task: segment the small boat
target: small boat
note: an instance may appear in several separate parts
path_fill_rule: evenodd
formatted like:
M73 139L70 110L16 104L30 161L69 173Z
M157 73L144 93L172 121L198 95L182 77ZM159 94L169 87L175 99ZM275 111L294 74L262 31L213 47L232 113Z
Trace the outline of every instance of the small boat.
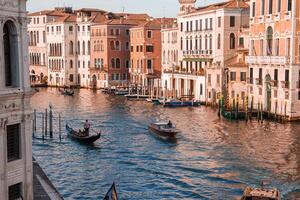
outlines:
M62 90L61 89L59 90L62 95L73 96L74 95L74 91L72 90L66 90L68 89Z
M135 100L133 99L138 100L145 100L150 97L148 96L150 95L145 95L133 94L129 94L124 96L128 99L130 99Z
M174 99L171 99L164 102L162 101L159 102L161 103L165 106L163 107L193 107L200 106L200 102L198 101L182 101Z
M165 122L158 122L156 123L151 123L148 127L150 131L160 136L172 138L174 138L180 131L173 126L172 124Z
M122 96L127 95L129 94L129 91L126 89L118 89L114 91L114 94L117 95L121 96L124 95Z
M84 135L85 135L83 131L81 134L78 134L80 133L74 130L67 124L66 127L67 133L68 131L68 136L71 138L80 142L89 144L93 143L98 140L101 136L101 132L97 133L97 135L83 136Z
M280 194L278 190L277 189L273 189L257 188L253 188L247 187L244 192L243 197L242 196L241 200L280 200Z

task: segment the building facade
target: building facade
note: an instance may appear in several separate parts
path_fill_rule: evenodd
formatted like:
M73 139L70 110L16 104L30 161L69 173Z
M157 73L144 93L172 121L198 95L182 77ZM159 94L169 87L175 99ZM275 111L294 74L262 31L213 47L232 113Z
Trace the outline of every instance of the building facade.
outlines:
M28 44L26 2L25 0L19 1L2 1L0 16L0 76L0 167L0 189L1 199L5 200L12 199L20 199L33 200L33 180L32 157L32 131L31 133L32 112L30 108L30 97L32 95L29 82L29 65Z
M92 26L92 34L91 38L92 48L92 52L91 61L92 65L90 69L92 80L92 84L94 88L103 88L115 86L128 86L129 82L130 53L130 28L136 25L133 21L127 20L122 17L119 19L113 19L107 20L102 23Z
M178 73L186 75L183 77L178 77L178 86L179 96L187 96L194 97L194 99L209 103L216 103L218 98L224 90L225 85L224 72L226 61L234 56L236 52L238 44L238 34L241 28L249 24L249 5L243 1L238 1L232 0L225 2L207 5L203 7L195 8L195 0L179 0L180 4L180 10L178 18L180 48L179 57L179 68Z
M131 60L130 69L130 77L131 83L137 86L142 87L150 87L154 86L156 81L156 86L157 88L160 81L161 75L161 31L162 21L159 19L154 19L150 18L144 23L136 27L130 28L130 40L131 44L130 51L131 52L130 56Z
M299 1L286 0L278 1L265 0L261 1L250 0L251 7L250 18L250 54L246 60L249 65L248 90L249 94L254 100L254 105L256 108L258 104L263 105L263 109L274 114L285 116L291 120L295 120L300 118L300 94L299 89L300 75L299 60L300 56L299 39L299 31L300 27L299 18Z

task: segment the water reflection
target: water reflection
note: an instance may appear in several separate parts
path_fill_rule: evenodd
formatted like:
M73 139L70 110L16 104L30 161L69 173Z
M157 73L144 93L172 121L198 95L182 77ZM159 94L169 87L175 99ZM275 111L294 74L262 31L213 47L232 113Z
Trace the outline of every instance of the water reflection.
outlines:
M225 199L233 199L242 194L243 188L247 185L258 186L262 180L267 180L271 185L280 189L286 199L300 198L299 193L300 188L299 179L299 151L299 137L300 124L278 124L265 121L262 125L256 121L237 123L219 119L216 113L207 107L170 109L156 106L143 102L128 101L121 97L114 97L106 96L97 91L83 90L77 91L74 97L66 97L59 95L56 89L48 89L37 93L32 99L32 106L41 111L52 103L56 113L62 113L66 120L77 128L81 128L85 119L90 119L94 129L101 129L103 133L103 138L93 146L85 146L68 139L63 139L64 144L49 142L43 144L41 140L34 140L34 155L66 199L91 199L102 198L112 181L116 181L122 199ZM148 131L147 126L151 121L171 119L182 132L178 136L176 141L168 141L160 139Z

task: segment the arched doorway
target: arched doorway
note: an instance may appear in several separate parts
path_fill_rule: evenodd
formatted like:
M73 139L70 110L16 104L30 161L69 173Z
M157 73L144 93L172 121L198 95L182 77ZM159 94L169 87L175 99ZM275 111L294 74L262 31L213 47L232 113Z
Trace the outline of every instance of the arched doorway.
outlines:
M271 86L271 77L268 73L265 77L265 103L267 111L270 111L271 109L271 99L272 95L271 91L272 93Z

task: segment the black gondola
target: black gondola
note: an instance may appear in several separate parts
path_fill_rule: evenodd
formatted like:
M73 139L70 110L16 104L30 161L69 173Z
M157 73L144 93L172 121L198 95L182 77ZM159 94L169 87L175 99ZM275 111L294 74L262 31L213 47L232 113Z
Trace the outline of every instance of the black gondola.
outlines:
M97 133L97 135L85 136L81 136L78 132L74 130L67 124L66 127L67 133L68 131L68 136L73 139L83 143L89 143L89 144L93 143L98 140L101 136L101 132Z
M73 96L74 95L74 91L72 90L60 90L62 89L59 90L62 95Z

